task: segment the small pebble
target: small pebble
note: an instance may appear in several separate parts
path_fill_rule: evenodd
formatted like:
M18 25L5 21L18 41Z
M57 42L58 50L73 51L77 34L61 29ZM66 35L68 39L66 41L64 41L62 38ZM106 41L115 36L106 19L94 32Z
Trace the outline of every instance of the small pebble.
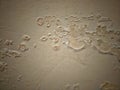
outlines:
M45 36L43 36L39 39L42 41L47 41L48 38Z
M28 41L32 38L28 35L23 35L22 38L24 41Z
M60 50L60 46L58 45L53 45L53 50L56 51Z

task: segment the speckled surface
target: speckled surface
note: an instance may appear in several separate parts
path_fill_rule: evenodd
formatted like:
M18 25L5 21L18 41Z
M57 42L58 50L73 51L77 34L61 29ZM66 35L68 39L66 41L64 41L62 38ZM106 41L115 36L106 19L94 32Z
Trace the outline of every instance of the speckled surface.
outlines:
M119 9L120 1L118 0L0 0L0 62L0 90L120 90L120 43L120 7ZM52 17L52 21L49 21L49 17ZM48 17L48 19L45 18Z

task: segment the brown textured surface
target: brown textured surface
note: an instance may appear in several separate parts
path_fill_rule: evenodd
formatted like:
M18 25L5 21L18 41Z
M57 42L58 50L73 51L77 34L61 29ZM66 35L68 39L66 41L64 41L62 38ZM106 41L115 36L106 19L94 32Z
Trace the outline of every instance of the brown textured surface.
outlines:
M0 42L0 49L1 51L4 47L9 48L17 51L20 43L24 44L22 49L25 49L25 52L10 51L10 55L16 56L17 54L21 56L16 58L7 56L6 58L0 58L0 90L99 90L101 84L107 81L114 84L120 86L120 64L115 56L100 53L95 49L91 48L87 48L81 51L77 52L64 46L60 44L60 47L53 47L53 44L49 40L45 41L40 41L40 37L52 32L55 28L54 27L47 28L38 26L36 20L40 15L40 17L49 16L55 16L61 19L74 15L79 17L86 16L93 14L102 14L102 16L110 17L110 18L114 24L113 31L120 31L120 7L119 9L120 1L118 0L0 0L0 38L4 40L13 40L13 46L6 46ZM90 24L89 30L93 30L97 24L93 22L84 22L80 24ZM30 40L27 41L23 39L23 35L30 35ZM63 27L66 23L62 19ZM59 19L57 24L60 24ZM49 27L49 22L47 26ZM72 33L75 35L77 33ZM60 50L56 50L56 48L59 49ZM112 87L114 86L109 86ZM114 89L109 89L112 90Z

